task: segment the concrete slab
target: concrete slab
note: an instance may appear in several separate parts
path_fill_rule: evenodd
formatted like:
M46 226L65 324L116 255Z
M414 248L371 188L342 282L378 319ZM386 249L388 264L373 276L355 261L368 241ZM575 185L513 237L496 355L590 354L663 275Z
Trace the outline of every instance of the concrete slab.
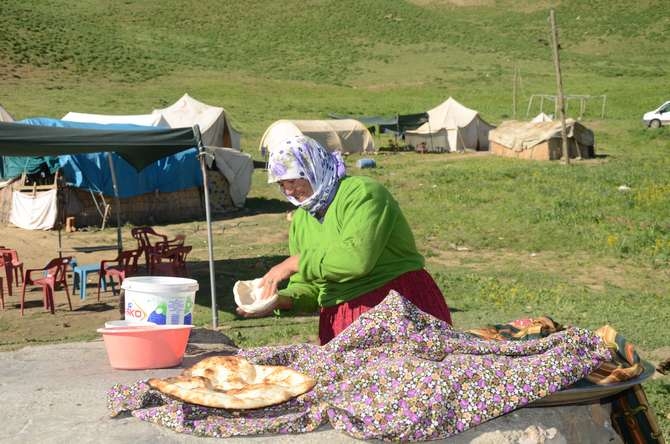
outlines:
M200 359L187 357L180 368L136 371L116 370L110 367L102 341L86 342L27 347L16 351L0 353L0 433L0 443L83 443L114 444L130 442L139 443L192 443L213 442L211 438L202 438L176 433L168 429L141 421L133 417L119 419L110 417L106 406L106 390L116 383L131 383L150 377L163 377L176 375ZM251 443L324 443L344 443L358 441L331 429L304 435L248 437L242 439ZM240 442L240 438L231 438L230 441Z
M0 443L77 443L114 444L131 442L136 443L196 443L213 442L212 438L200 438L182 434L131 417L118 419L109 417L106 405L106 390L116 383L131 383L150 377L174 376L203 357L187 356L181 368L135 371L116 370L110 367L102 340L96 341L25 347L21 350L0 353ZM545 442L546 443L579 442L589 436L588 442L601 443L619 442L618 437L607 423L607 410L594 410L596 406L568 406L548 408L525 408L488 422L454 437L439 442L456 444L477 443ZM323 427L317 431L300 435L278 435L222 439L215 442L283 443L332 444L361 442L329 427Z

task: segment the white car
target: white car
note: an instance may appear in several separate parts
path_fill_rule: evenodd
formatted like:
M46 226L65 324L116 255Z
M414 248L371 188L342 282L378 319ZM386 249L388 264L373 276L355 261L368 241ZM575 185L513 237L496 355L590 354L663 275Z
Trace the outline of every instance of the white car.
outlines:
M667 101L656 109L652 111L645 113L642 119L646 126L653 128L658 128L664 125L670 124L670 101Z

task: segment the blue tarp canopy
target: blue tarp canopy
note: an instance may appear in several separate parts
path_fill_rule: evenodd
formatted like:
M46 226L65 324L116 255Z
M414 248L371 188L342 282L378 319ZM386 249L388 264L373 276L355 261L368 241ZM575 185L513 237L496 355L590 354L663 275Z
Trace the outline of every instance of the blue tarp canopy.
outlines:
M53 174L61 166L57 156L0 156L0 180L5 180L20 176L24 172L27 174L34 174L41 171Z
M10 135L18 130L19 136L30 136L34 139L23 140L24 152L29 153L39 150L42 143L56 145L64 138L64 143L80 143L81 149L72 148L68 150L71 154L64 154L56 156L4 156L4 177L16 177L23 172L34 173L43 168L53 173L59 166L68 185L88 189L108 195L114 195L112 178L105 151L116 151L112 155L118 186L118 197L126 198L156 191L171 192L199 186L203 184L196 148L187 148L195 145L191 128L186 129L190 135L174 134L175 130L126 124L101 124L73 122L47 118L30 118L11 124L0 125L0 153L4 144L11 144ZM165 157L157 157L166 151L160 147L166 139L170 140L172 154ZM106 144L104 135L108 135L112 139ZM36 137L43 133L45 141ZM122 151L129 144L128 151ZM135 168L145 166L139 171ZM100 152L89 152L96 149Z
M198 128L158 128L133 125L80 123L44 118L37 118L12 123L0 122L0 155L9 156L56 156L60 159L63 154L72 157L108 152L118 154L114 160L115 170L130 168L135 170L135 175L145 174L145 169L155 163L162 166L156 171L146 176L154 176L149 187L167 186L170 181L185 183L180 176L190 174L190 165L197 165L195 146L203 149ZM213 253L213 242L207 182L202 180L201 174L206 174L204 158L200 158L201 173L193 172L203 184L207 222L209 265L212 317L213 327L217 328L218 320ZM65 162L72 166L73 176L82 171L89 171L80 157L77 167L73 162ZM105 175L102 161L91 160L89 165L95 165L101 177ZM119 251L122 251L121 230L117 211L117 242ZM125 175L123 181L118 180L121 190L128 187L124 187L124 181L128 181L134 188L142 181L133 182ZM181 165L177 159L180 154L193 157ZM160 162L166 156L175 156L174 159ZM71 177L67 179L76 182L77 178ZM159 175L167 176L160 179L154 177ZM59 252L61 250L59 229Z

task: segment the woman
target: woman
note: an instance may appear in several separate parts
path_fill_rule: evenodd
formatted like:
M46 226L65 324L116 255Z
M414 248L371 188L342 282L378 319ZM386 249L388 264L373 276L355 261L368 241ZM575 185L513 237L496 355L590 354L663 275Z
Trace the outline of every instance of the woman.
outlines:
M279 300L273 307L265 312L253 315L238 309L239 314L246 317L267 315L276 308L289 309L300 312L311 312L320 307L319 336L322 345L330 341L363 313L381 302L391 289L396 290L422 310L451 324L450 313L441 292L431 277L424 269L424 258L418 253L412 232L396 201L385 187L370 178L362 176L346 176L344 163L339 153L330 153L316 141L306 136L296 136L269 147L268 183L278 183L281 191L292 204L298 207L292 219L289 235L289 257L269 270L261 280L264 298L276 292L279 284L289 279L287 287L279 292Z

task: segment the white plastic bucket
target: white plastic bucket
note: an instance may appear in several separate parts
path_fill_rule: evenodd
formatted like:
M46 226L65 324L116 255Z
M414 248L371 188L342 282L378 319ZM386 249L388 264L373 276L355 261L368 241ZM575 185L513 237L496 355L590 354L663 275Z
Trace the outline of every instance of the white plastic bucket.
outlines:
M192 324L192 311L195 300L195 294L199 287L198 282L192 279L178 277L156 276L139 276L124 279L122 286L125 292L125 319L130 321L151 322L160 325L167 325Z

